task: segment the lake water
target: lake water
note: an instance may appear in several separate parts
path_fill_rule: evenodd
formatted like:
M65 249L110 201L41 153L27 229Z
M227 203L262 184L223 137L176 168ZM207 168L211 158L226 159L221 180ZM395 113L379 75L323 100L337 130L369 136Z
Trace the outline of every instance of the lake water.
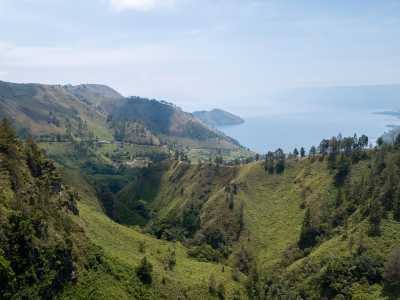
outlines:
M368 136L370 141L374 142L378 138L385 132L390 130L386 125L394 124L400 126L400 120L395 117L386 115L374 114L377 110L350 110L344 111L320 110L322 111L280 113L276 112L263 114L260 110L251 116L247 112L242 114L249 115L245 118L245 123L234 125L223 125L215 126L215 128L236 139L244 146L253 151L263 154L281 148L287 153L292 152L296 146L299 151L302 146L308 151L313 145L317 147L322 139L330 139L333 135L337 136L340 131L343 136L353 136L355 132L359 138L363 133Z

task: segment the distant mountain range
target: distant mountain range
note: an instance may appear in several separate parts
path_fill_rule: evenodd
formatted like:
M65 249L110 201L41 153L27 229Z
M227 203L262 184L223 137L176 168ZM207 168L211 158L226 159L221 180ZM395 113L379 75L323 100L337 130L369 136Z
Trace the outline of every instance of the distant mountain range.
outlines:
M194 115L205 123L211 126L218 125L231 125L238 124L246 122L241 118L232 114L221 109L216 109L209 111L197 111L193 112Z

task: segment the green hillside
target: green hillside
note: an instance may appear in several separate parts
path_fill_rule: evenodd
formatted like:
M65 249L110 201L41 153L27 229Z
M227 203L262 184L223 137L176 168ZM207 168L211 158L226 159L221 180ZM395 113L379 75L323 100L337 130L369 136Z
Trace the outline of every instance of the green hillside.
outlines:
M243 123L245 122L243 119L230 113L220 109L214 109L210 111L197 111L193 112L194 115L205 123L211 126L218 125L231 125Z
M0 115L13 119L21 140L15 135L10 123L4 118L0 127L0 299L344 299L400 299L400 136L390 143L366 151L366 136L323 140L318 148L319 154L298 158L286 157L280 149L263 156L247 151L225 136L169 103L137 97L121 98L105 95L109 90L99 86L99 93L86 86L49 86L32 84L22 85L0 82Z
M97 138L103 140L113 140L112 134L107 127L107 118L94 109L74 97L59 86L50 85L28 84L16 84L4 82L0 82L0 118L6 117L10 120L20 136L25 137L30 134L38 141L52 140L54 141L93 140Z
M396 195L399 186L398 162L400 154L391 144L378 149L350 151L284 161L282 170L278 162L260 162L237 167L228 167L210 163L191 165L183 162L167 161L151 170L127 186L117 194L117 201L134 208L140 203L154 213L143 231L151 233L162 239L180 241L201 255L198 245L205 243L222 253L229 265L248 275L252 288L248 292L249 296L270 299L322 299L344 298L349 299L398 299L399 295L397 288L391 285L385 270L387 256L400 243L398 207L399 201ZM340 270L329 274L332 265L335 270L340 264Z
M186 248L179 243L161 241L132 229L117 224L105 215L96 195L98 183L82 174L62 172L71 186L61 184L62 177L54 166L53 161L43 156L36 143L29 136L25 145L16 137L10 124L6 119L0 125L0 275L0 299L177 299L182 298L203 299L237 295L245 293L241 284L230 277L231 269L217 264L197 261L188 257Z

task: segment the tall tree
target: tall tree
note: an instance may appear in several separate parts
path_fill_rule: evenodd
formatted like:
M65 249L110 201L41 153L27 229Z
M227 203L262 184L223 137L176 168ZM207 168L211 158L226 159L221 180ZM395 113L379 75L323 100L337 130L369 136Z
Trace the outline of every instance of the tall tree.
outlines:
M304 157L305 156L305 152L306 152L304 147L301 147L300 152L301 157Z
M297 159L299 154L298 150L297 149L296 147L293 152L293 155L295 159Z
M309 155L312 156L310 155L315 156L316 154L316 147L314 146L312 146L309 151Z

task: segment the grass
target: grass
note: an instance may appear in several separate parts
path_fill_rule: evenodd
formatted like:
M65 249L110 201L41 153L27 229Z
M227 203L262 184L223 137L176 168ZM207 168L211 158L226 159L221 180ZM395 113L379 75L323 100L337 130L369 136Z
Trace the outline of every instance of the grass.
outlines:
M117 224L97 211L82 203L79 203L80 216L85 225L85 233L90 238L91 242L102 247L104 251L104 255L113 265L120 278L129 278L128 274L133 271L143 257L147 257L153 266L153 281L150 288L164 299L177 299L181 297L188 297L192 299L209 299L213 297L209 292L209 280L210 274L214 274L218 283L223 283L226 289L226 293L231 296L239 291L243 295L245 294L242 288L242 284L233 280L231 274L232 269L224 265L224 271L220 264L207 263L189 259L187 255L187 249L178 242L173 243L155 239L149 236L143 235L132 229ZM96 287L96 292L85 298L94 299L99 296L109 299L129 299L129 293L126 292L129 281L119 281L109 274L97 274L98 278L94 280L89 273L84 274L95 282L90 283L78 282L77 287L71 287L72 291L64 293L71 297L81 292L80 298L84 298L89 292L83 288L89 285ZM173 252L176 256L176 265L171 271L165 262L165 257Z

